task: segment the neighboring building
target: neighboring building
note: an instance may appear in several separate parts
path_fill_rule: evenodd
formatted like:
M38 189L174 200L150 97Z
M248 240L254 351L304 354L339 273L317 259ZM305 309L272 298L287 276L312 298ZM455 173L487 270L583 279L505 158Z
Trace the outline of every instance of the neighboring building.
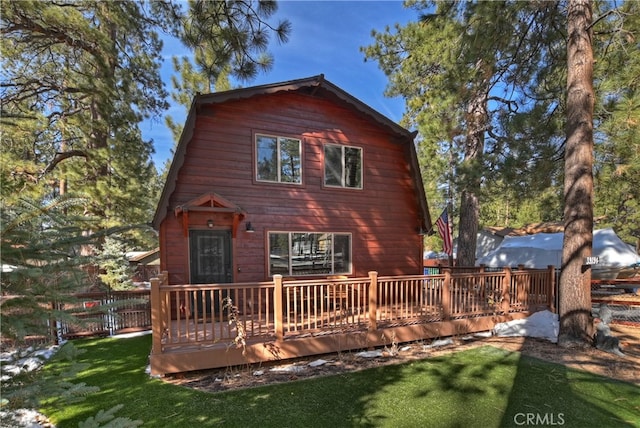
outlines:
M157 277L160 272L159 267L160 267L159 258L159 248L148 251L143 251L131 252L126 254L127 259L134 272L133 280L134 284L139 285L148 286L151 278Z
M556 233L564 231L562 222L546 222L544 223L535 223L527 225L517 229L509 227L503 227L487 226L478 231L476 245L476 260L486 255L499 247L506 236L522 236L531 235L539 233ZM458 238L454 238L454 254L457 253Z
M160 269L169 271L169 284L266 281L275 273L288 277L365 276L374 269L381 275L421 274L423 247L419 231L430 229L431 223L414 145L414 135L320 76L297 80L196 96L186 121L153 222L160 239Z

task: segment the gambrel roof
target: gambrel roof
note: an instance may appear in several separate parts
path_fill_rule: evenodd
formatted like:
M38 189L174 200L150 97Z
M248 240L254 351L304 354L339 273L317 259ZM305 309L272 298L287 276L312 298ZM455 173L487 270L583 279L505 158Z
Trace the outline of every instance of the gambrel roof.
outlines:
M178 144L154 217L152 224L155 229L159 229L161 222L171 210L169 206L169 199L175 188L179 170L184 162L189 142L193 136L197 114L202 106L216 104L248 98L258 95L266 95L286 91L295 91L309 95L326 99L343 105L366 116L373 122L388 130L394 137L393 142L400 144L405 144L409 147L410 159L410 167L417 192L416 196L420 209L422 226L426 230L430 229L431 222L414 144L414 139L417 133L409 131L388 118L327 80L321 74L312 77L220 92L195 96L192 102L181 137Z

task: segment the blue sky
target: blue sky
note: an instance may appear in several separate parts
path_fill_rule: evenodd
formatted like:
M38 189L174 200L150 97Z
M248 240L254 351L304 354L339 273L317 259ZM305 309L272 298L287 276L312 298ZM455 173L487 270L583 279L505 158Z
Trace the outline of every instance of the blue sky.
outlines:
M372 44L371 29L382 31L388 25L392 27L395 23L405 24L416 19L416 11L403 8L401 1L303 1L279 0L277 14L269 21L275 23L282 19L288 19L293 27L288 43L280 45L274 40L268 48L274 58L274 65L270 72L258 76L255 80L241 83L244 87L290 80L324 74L325 78L394 121L400 120L404 110L403 99L391 99L384 96L387 79L375 62L364 62L364 56L360 51L360 47ZM173 146L172 134L164 125L164 117L155 120L144 122L141 126L144 139L153 139L156 152L153 159L159 169L171 155L170 151ZM184 55L185 50L178 41L166 40L164 49L165 61L162 72L163 80L170 91L172 70L171 59L172 55ZM182 106L174 105L164 114L171 115L176 121L183 121L187 114Z

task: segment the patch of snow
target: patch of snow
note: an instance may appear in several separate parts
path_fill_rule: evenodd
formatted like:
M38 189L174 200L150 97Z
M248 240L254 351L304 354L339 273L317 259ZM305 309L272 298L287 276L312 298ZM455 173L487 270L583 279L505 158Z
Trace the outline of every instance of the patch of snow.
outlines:
M357 357L366 358L376 358L383 357L383 351L381 350L375 350L373 351L365 351L355 354Z
M110 337L118 339L125 338L129 338L143 336L152 334L152 330L144 330L144 331L121 334L118 334L110 336Z
M30 372L36 370L43 365L43 361L39 358L35 357L28 357L18 361L18 365L22 368L22 370L26 372Z
M305 370L305 367L301 366L293 365L294 364L291 365L279 366L271 368L270 370L271 372L292 373L297 373Z
M0 411L0 426L5 426L15 428L36 428L45 427L55 428L55 426L47 421L46 417L37 411L30 409L17 409L9 412L5 411Z
M309 363L308 366L312 367L316 367L321 366L328 363L328 361L322 359L318 359Z
M554 343L558 341L559 325L558 315L546 310L532 314L528 318L496 324L493 331L496 336L505 337L520 337L520 336L541 338L546 339Z
M265 372L262 370L257 370L253 372L253 376L260 376L264 375Z
M423 346L423 349L431 349L436 347L440 347L454 344L454 343L453 339L449 338L446 339L436 340L431 343L431 344Z

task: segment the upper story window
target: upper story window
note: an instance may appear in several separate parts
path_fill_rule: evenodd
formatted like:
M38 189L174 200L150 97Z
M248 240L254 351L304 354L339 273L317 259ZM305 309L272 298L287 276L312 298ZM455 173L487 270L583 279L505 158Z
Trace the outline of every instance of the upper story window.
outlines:
M301 149L301 140L292 138L256 134L256 179L260 181L280 183L286 183L301 184L302 180Z
M324 184L327 186L362 189L362 148L340 145L326 144L324 147Z

